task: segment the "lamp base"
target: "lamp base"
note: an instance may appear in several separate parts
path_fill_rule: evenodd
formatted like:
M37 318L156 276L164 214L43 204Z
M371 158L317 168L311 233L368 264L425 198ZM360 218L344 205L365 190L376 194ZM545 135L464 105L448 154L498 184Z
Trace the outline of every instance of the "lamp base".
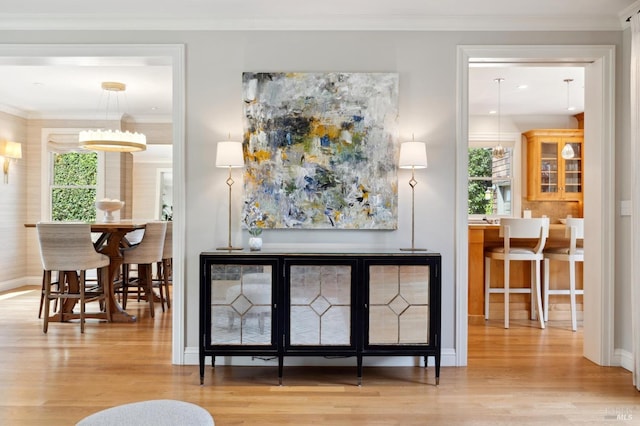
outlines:
M400 248L401 251L428 251L428 249L424 248Z
M235 247L230 246L226 247L220 247L215 249L218 250L223 250L228 251L239 250L243 250L243 247Z

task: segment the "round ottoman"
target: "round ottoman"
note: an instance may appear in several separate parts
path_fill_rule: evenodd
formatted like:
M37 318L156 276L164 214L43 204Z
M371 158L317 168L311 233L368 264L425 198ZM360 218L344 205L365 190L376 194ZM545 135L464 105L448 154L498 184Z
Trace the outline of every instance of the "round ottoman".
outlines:
M82 426L131 425L152 425L157 426L168 425L201 425L214 426L214 420L208 411L195 404L174 400L150 400L122 405L103 410L93 414L81 420L77 425Z

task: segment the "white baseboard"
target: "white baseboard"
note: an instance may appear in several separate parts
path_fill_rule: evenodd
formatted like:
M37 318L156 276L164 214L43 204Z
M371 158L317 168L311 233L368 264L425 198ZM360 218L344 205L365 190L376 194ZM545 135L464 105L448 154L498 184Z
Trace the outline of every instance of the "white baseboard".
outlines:
M616 349L614 352L614 358L612 364L618 366L620 366L633 373L633 355L631 352L621 349Z
M20 278L6 281L0 282L0 292L12 290L26 285L32 285L41 283L42 277L24 277Z
M341 358L309 357L289 356L285 356L284 361L284 366L356 366L356 357ZM363 363L364 367L373 366L387 366L391 367L410 366L423 366L423 357L419 356L364 356ZM277 366L277 359L271 359L265 360L266 357L234 356L216 356L216 365L251 366ZM197 347L187 347L184 352L184 365L199 365L199 351ZM443 349L441 352L441 366L446 367L455 366L456 357L454 349ZM434 366L434 357L429 357L428 362L428 366ZM211 365L210 357L207 357L206 364Z

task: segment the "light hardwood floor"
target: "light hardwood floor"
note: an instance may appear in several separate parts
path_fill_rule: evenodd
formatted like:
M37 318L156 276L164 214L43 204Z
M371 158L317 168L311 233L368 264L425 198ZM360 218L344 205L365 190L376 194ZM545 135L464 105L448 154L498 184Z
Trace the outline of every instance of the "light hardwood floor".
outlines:
M582 334L571 332L568 324L552 324L543 332L527 321L513 321L510 330L504 330L500 319L487 325L470 325L469 366L464 368L443 367L439 387L434 386L433 368L365 368L363 387L355 386L355 368L285 368L285 386L277 386L277 371L271 367L207 367L205 385L199 386L198 366L175 366L170 364L171 336L171 315L157 310L155 320L149 317L146 303L129 302L128 309L141 318L136 324L108 324L89 321L84 335L80 335L79 324L50 323L48 335L42 333L42 321L37 319L39 288L31 287L0 295L0 425L71 425L93 412L119 404L150 399L178 399L204 406L213 416L217 426L234 425L565 425L640 424L640 394L633 389L631 374L623 369L596 366L581 356ZM626 420L615 420L618 414L626 416Z

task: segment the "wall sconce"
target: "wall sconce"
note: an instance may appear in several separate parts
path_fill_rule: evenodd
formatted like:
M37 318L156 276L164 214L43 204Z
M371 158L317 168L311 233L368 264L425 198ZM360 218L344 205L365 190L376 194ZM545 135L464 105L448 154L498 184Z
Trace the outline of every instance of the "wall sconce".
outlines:
M421 248L415 248L415 228L415 187L418 183L415 177L415 169L423 169L427 167L426 143L411 141L402 143L400 149L399 168L412 170L412 176L409 182L412 191L411 218L411 248L402 248L399 250L408 251L424 251L427 249Z
M231 243L231 196L232 186L234 182L231 175L231 168L244 168L244 160L242 142L228 141L217 142L216 167L223 168L228 168L229 172L226 182L229 188L228 195L228 246L217 248L217 250L242 250L242 247L234 247Z
M0 141L0 156L4 157L3 171L4 173L4 183L8 183L8 178L9 168L11 160L21 159L22 155L21 144L17 142L5 141Z

